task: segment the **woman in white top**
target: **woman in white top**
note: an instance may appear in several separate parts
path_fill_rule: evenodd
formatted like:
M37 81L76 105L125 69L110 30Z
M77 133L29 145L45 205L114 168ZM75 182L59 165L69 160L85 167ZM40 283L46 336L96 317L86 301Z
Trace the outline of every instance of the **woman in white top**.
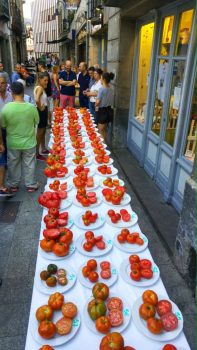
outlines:
M42 73L38 73L38 75L35 89L34 90L34 97L39 115L39 122L37 130L37 160L45 161L46 159L39 152L41 146L41 153L44 154L48 154L48 152L45 147L45 137L46 129L48 118L47 97L45 90L47 88L48 80L48 73L46 72L40 72Z
M95 83L91 86L90 91L87 91L83 93L90 98L90 103L91 111L94 111L94 113L93 115L95 119L96 124L97 122L97 121L95 117L95 105L96 99L98 92L98 91L102 86L101 79L102 73L103 73L101 69L97 68L99 69L95 69L94 73L94 77Z

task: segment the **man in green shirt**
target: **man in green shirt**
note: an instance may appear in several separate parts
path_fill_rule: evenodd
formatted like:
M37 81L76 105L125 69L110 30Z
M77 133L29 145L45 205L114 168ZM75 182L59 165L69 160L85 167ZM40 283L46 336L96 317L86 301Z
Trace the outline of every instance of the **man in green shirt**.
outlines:
M35 174L36 168L36 139L35 128L39 121L39 116L36 107L31 104L24 101L24 86L19 82L14 82L11 87L14 102L8 103L3 109L1 113L1 123L2 127L6 128L7 136L8 162L8 182L13 192L17 192L21 177L21 170L23 167L25 183L28 192L33 192L38 189L38 185Z

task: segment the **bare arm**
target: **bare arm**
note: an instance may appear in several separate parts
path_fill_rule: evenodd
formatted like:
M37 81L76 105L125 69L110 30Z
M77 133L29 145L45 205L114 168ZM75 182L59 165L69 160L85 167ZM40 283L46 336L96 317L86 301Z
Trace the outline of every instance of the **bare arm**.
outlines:
M3 144L2 133L0 128L0 151L1 153L4 152L5 148Z
M101 102L101 100L100 99L96 99L95 106L95 107L99 107Z
M36 91L36 97L35 101L37 106L40 111L42 111L46 108L45 107L44 105L41 105L41 97L43 93L43 88L39 86Z
M77 80L69 81L64 81L63 79L59 79L59 83L60 85L69 86L75 86L77 82Z
M56 74L53 75L54 83L58 91L60 90L58 82L58 75Z
M86 96L91 97L96 97L98 93L98 91L90 91L92 92L88 91L84 94L86 94Z

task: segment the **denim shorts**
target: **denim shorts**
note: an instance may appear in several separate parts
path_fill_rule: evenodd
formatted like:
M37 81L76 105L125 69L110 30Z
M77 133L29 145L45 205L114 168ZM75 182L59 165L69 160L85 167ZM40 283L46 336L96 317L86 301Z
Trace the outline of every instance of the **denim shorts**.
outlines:
M3 167L7 165L7 155L6 140L6 130L2 128L1 130L2 134L3 143L5 148L5 151L1 153L0 154L0 167Z

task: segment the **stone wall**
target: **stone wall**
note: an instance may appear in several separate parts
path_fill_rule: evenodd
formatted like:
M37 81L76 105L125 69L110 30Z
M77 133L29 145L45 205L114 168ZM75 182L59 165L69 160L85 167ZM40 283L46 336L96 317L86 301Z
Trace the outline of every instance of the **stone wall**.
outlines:
M197 239L196 234L197 230L195 201L197 193L197 184L194 180L190 178L186 183L185 188L183 205L176 237L174 259L175 263L179 270L185 278L192 289L195 290L196 280L196 255Z

